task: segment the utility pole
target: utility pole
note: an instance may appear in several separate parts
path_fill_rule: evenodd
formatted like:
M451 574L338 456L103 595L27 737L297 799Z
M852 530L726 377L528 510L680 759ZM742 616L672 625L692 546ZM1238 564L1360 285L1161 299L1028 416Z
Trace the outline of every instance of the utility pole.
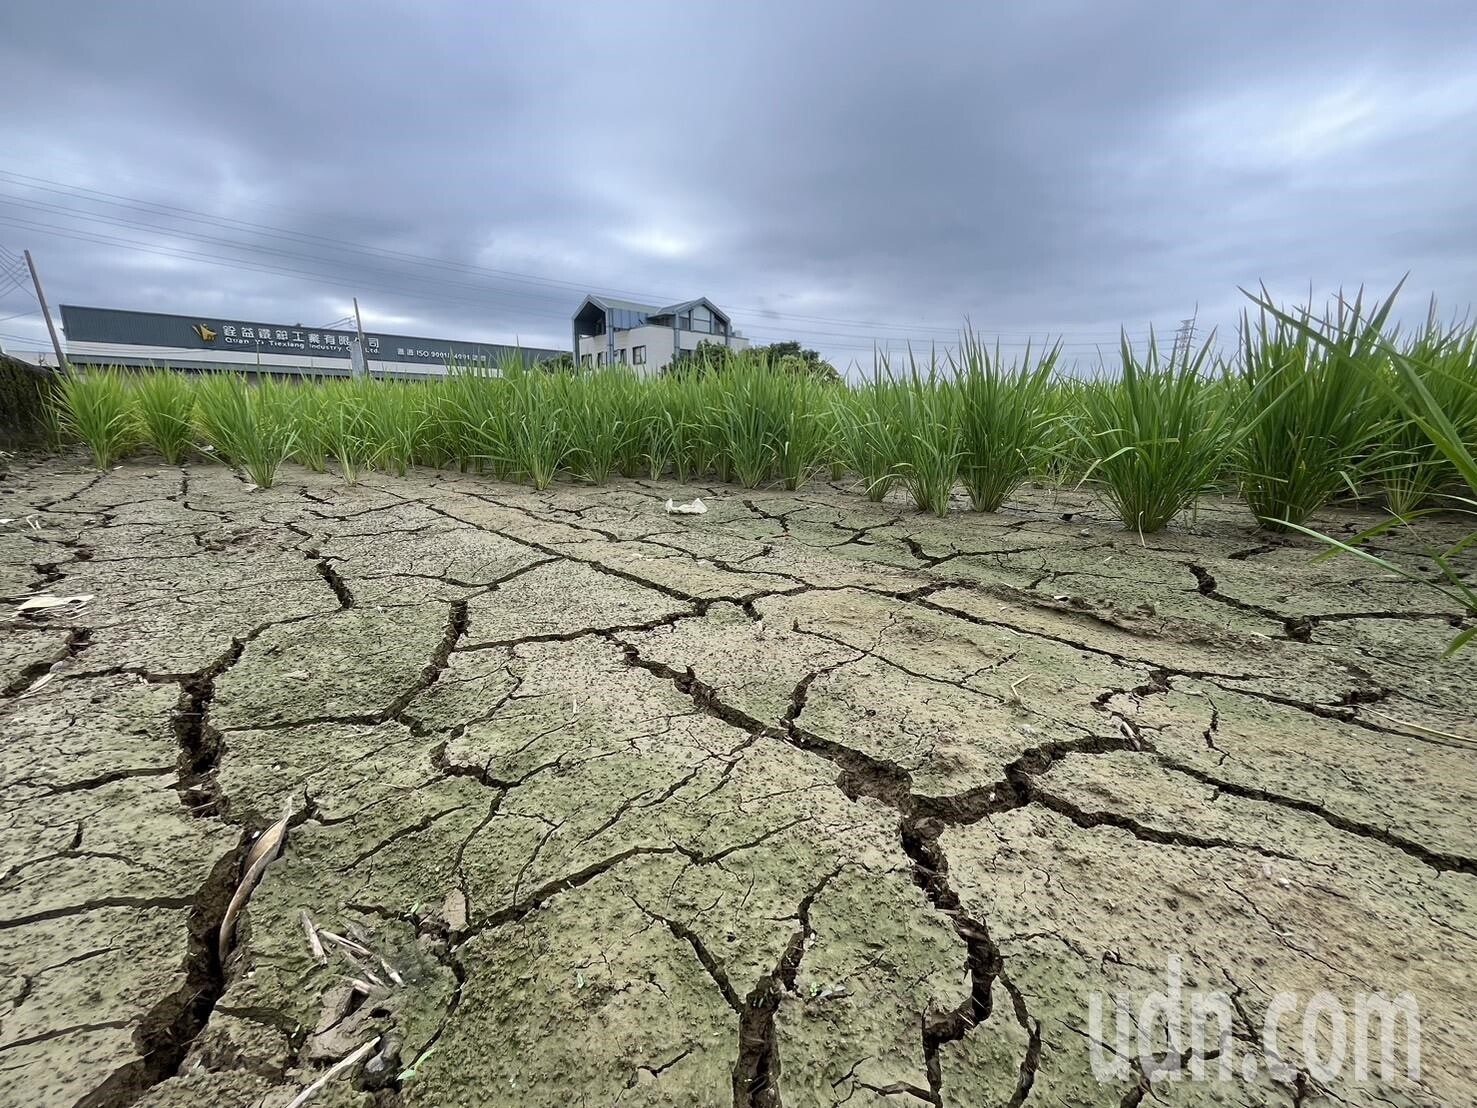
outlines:
M59 372L69 372L70 368L63 353L61 345L44 293L34 260L29 249L25 249L24 256L32 278L36 293L55 353Z
M1190 317L1182 319L1176 333L1171 355L1171 365L1179 364L1182 360L1188 364L1193 344L1198 314L1198 303L1194 314Z
M357 358L351 357L351 366L356 376L362 373L368 376L367 346L364 335L357 297L352 298L356 326L358 354Z

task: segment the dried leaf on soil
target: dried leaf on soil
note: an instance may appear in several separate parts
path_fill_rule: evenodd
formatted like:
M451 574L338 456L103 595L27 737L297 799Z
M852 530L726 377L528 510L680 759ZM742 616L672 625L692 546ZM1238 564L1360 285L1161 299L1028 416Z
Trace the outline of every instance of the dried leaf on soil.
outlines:
M250 896L268 865L276 858L285 842L290 812L290 801L282 817L258 837L247 856L243 875L222 919L218 944L219 958L223 963L230 951L236 923Z
M380 1041L379 1036L365 1043L332 1067L291 1101L287 1108L299 1108L315 1095L330 1081L340 1073L352 1067L374 1050Z
M44 594L24 600L16 609L17 614L33 611L41 611L64 607L80 607L93 599L93 594L85 594L73 596L61 597L48 594Z

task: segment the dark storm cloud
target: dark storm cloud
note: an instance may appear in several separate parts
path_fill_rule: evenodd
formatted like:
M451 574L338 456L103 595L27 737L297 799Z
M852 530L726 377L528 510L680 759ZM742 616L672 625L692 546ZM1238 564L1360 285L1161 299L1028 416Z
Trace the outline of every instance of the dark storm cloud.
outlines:
M0 169L67 185L62 190L0 175L0 244L37 250L57 301L327 323L358 293L377 325L404 331L560 343L582 286L660 298L709 293L758 339L799 337L844 361L866 357L872 342L945 338L963 316L1013 342L1028 332L1060 331L1084 358L1119 327L1171 326L1198 303L1204 324L1232 324L1243 301L1235 287L1265 280L1279 296L1323 295L1342 284L1387 288L1409 269L1411 312L1433 291L1454 308L1477 298L1471 255L1477 218L1470 182L1477 168L1477 10L1468 5L1043 3L1000 10L891 4L251 4L232 7L139 2L127 5L8 4L0 37L8 104L0 123ZM34 320L0 321L0 334L41 335ZM0 319L26 306L15 292L0 301Z

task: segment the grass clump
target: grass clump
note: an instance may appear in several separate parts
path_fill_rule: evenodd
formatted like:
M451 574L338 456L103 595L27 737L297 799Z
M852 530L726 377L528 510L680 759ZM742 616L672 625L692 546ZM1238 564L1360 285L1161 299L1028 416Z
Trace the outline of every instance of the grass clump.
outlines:
M106 469L122 458L137 443L138 435L133 397L127 381L119 369L109 368L61 374L57 382L63 430L86 445L97 468Z
M519 371L506 380L506 387L500 390L507 405L506 417L492 425L495 433L504 437L493 445L494 451L503 455L506 471L517 479L529 481L535 489L544 490L550 485L567 458L568 448L563 425L567 413L556 405L558 399L547 377L536 371Z
M290 386L266 377L253 385L239 374L205 379L197 392L197 416L202 434L223 461L244 471L253 483L260 488L270 488L274 482L278 468L292 456L296 439L294 423L294 402Z
M778 385L777 401L780 427L777 445L776 469L785 489L794 491L801 488L816 471L832 442L832 412L828 397L829 387L811 375L789 373L769 368Z
M998 348L993 353L967 328L956 367L959 388L960 476L976 511L995 512L1028 476L1045 468L1052 450L1053 406L1049 403L1052 377L1061 347L1055 346L1038 355L1033 363L1029 344L1021 361L1005 367Z
M940 517L947 515L953 490L957 481L962 453L959 411L959 391L954 382L939 373L936 361L931 359L926 376L910 357L910 373L896 394L900 427L898 473L918 508Z
M1124 336L1120 345L1121 378L1097 381L1083 391L1080 436L1091 460L1087 476L1099 481L1125 528L1144 534L1160 531L1214 483L1230 452L1239 409L1228 389L1215 388L1204 372L1211 346L1210 341L1181 359L1162 363L1152 333L1145 356L1141 360Z
M1473 450L1472 424L1464 422L1477 410L1477 368L1462 352L1477 350L1459 331L1433 334L1431 330L1402 349L1372 326L1369 342L1388 361L1388 372L1380 377L1380 398L1401 414L1400 433L1409 435L1420 455L1415 464L1430 464L1433 473L1445 469L1454 477L1451 491L1433 495L1437 503L1395 516L1345 541L1294 523L1293 529L1323 540L1333 548L1328 555L1347 552L1439 594L1465 611L1468 617L1477 616L1477 589L1453 562L1459 553L1477 544L1477 528L1444 550L1430 549L1427 555L1439 573L1433 580L1392 559L1377 555L1361 547L1367 540L1398 527L1408 527L1422 517L1438 513L1460 515L1477 522L1477 457ZM1337 331L1277 308L1265 295L1257 302L1263 311L1298 332L1330 357L1349 357ZM1477 640L1476 624L1459 632L1446 647L1448 657ZM1387 317L1398 288L1372 312L1370 322ZM1428 489L1436 488L1437 478L1430 476Z
M575 475L595 485L605 485L619 463L624 469L634 465L639 467L644 453L640 437L642 428L639 415L629 410L623 387L625 374L621 369L612 369L590 378L566 377L554 378L548 391L557 395L564 420L563 437L567 440L566 461Z
M1425 328L1406 342L1398 352L1402 361L1390 365L1389 383L1396 396L1410 397L1413 381L1404 381L1406 372L1417 377L1434 410L1439 410L1449 422L1456 440L1468 444L1477 442L1477 328L1455 324L1444 328L1434 320L1434 306ZM1446 490L1463 485L1460 467L1433 439L1427 411L1425 424L1409 412L1409 403L1399 403L1400 418L1387 428L1383 441L1383 463L1376 472L1386 504L1392 513L1402 517L1442 502Z
M1370 463L1370 448L1382 421L1377 382L1385 364L1380 335L1391 301L1365 319L1361 297L1350 303L1341 300L1319 327L1325 340L1314 342L1311 327L1297 327L1262 310L1255 325L1243 315L1239 385L1245 403L1246 433L1238 443L1236 466L1239 486L1259 524L1270 530L1285 531L1328 503L1342 487L1357 495L1362 470ZM1299 313L1305 321L1312 318L1310 308Z
M864 494L873 502L881 502L900 479L904 434L898 415L906 386L898 384L883 374L879 366L870 384L837 398L834 409L837 425L836 452L840 463L861 478Z
M401 477L405 476L413 463L424 454L428 445L426 433L432 422L427 403L429 394L420 382L388 381L363 378L350 384L347 399L356 411L368 463Z
M784 399L778 376L752 361L740 361L720 377L714 375L705 379L710 400L709 412L715 416L718 456L715 461L721 478L727 472L746 489L756 488L768 480L778 461L785 419L780 407Z
M193 444L195 435L194 414L194 391L190 379L169 371L151 370L136 377L132 389L138 424L144 438L169 465L179 464Z

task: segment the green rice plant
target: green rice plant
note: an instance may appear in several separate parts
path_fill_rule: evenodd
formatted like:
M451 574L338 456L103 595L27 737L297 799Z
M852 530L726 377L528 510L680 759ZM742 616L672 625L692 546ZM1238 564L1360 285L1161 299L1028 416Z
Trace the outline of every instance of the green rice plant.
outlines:
M568 445L564 437L564 412L556 405L558 400L547 376L538 371L519 371L507 379L508 418L505 427L509 472L518 478L528 480L538 491L547 488L565 461L568 453Z
M371 462L372 448L367 435L365 415L357 394L352 388L335 383L334 387L328 394L325 416L327 429L329 452L334 458L345 481L351 485L357 484L363 471Z
M1046 440L1043 444L1043 455L1039 457L1032 476L1044 484L1059 489L1079 485L1091 468L1094 458L1090 443L1078 433L1085 407L1084 396L1097 384L1071 377L1055 378L1042 398L1043 419L1046 429Z
M131 389L138 423L144 438L159 453L166 463L176 465L182 461L194 440L194 391L191 381L180 373L168 370L148 370L134 379Z
M652 402L655 394L635 372L622 366L608 368L602 383L606 405L616 427L616 466L623 477L633 478L655 462L651 455L655 412ZM657 466L657 476L664 466Z
M702 380L692 375L662 377L650 385L652 399L651 434L651 469L653 478L659 478L669 462L678 483L684 483L703 470L706 453L704 442L707 414L702 393Z
M206 379L197 389L197 417L204 437L222 460L243 470L255 485L263 489L272 487L279 466L291 457L295 446L294 409L290 386L271 378L264 378L253 384L237 374Z
M1450 421L1461 443L1477 443L1477 327L1462 322L1443 327L1436 321L1434 302L1425 328L1400 347L1407 367L1420 376L1426 391ZM1461 481L1457 466L1433 441L1431 434L1401 406L1402 417L1388 427L1382 440L1383 464L1377 474L1388 507L1396 516L1406 516L1438 502L1443 490ZM1398 371L1392 369L1391 385L1398 385Z
M362 423L362 431L371 464L401 477L405 476L420 451L430 419L425 401L426 391L421 382L391 381L363 378L353 383L353 390Z
M710 375L705 382L714 407L719 438L719 474L726 481L725 472L731 472L744 488L755 488L770 478L779 462L784 428L781 406L788 397L782 377L761 360L740 357L721 375Z
M138 436L132 393L123 374L116 367L83 372L71 371L58 377L59 403L65 432L86 444L98 469L108 469L136 444Z
M501 379L485 368L456 368L439 384L436 417L449 460L455 461L462 472L491 468L499 474L507 453L505 440L496 416L502 407L496 400L496 391L502 384Z
M1356 494L1385 415L1377 383L1386 363L1380 337L1391 302L1365 319L1361 294L1350 303L1340 299L1318 326L1326 341L1314 342L1309 329L1295 327L1261 311L1254 326L1248 314L1242 317L1239 387L1247 430L1235 453L1235 473L1242 492L1260 525L1272 531L1285 531L1327 504L1342 487ZM1304 320L1312 320L1311 306L1299 313Z
M1180 512L1192 506L1199 495L1211 487L1235 444L1240 410L1221 393L1219 402L1215 402L1205 374L1213 337L1197 351L1187 351L1183 359L1162 363L1151 331L1146 355L1141 360L1124 336L1120 343L1121 377L1116 380L1100 379L1082 391L1079 435L1093 460L1084 479L1093 478L1102 485L1125 528L1144 534L1160 531Z
M785 488L792 491L801 488L819 466L831 441L831 408L827 387L813 376L780 371L775 374L777 415L780 426L777 435L776 466Z
M1033 362L1029 343L1020 362L1005 367L998 348L992 354L969 328L965 329L955 370L960 392L961 453L960 476L976 511L996 512L1029 474L1043 467L1052 448L1053 412L1048 402L1052 377L1060 350L1059 344L1039 354Z
M412 464L440 469L449 467L457 462L456 450L459 445L459 435L451 422L444 379L419 382L414 402L421 421Z
M900 455L898 466L901 479L911 494L918 509L943 517L947 515L953 490L957 482L962 452L959 412L959 391L954 382L940 375L936 358L931 358L927 374L923 374L910 352L910 374L897 393Z
M1477 523L1477 460L1469 430L1451 412L1465 413L1477 404L1477 376L1470 366L1444 366L1412 357L1412 351L1430 353L1430 349L1418 343L1404 351L1382 336L1376 340L1389 362L1390 372L1384 379L1384 396L1398 408L1436 454L1449 465L1460 491L1447 494L1440 504L1393 517L1345 541L1297 524L1293 529L1321 540L1333 548L1321 557L1349 553L1443 596L1471 617L1477 617L1477 588L1453 561L1458 554L1477 544L1477 527L1445 550L1430 549L1427 556L1440 574L1435 581L1402 564L1363 549L1363 542L1396 528L1409 527L1420 518L1439 513L1461 515ZM1246 293L1267 313L1301 332L1333 357L1347 356L1334 338L1305 319L1288 313L1274 305L1263 289L1262 298ZM1446 647L1446 657L1453 655L1477 639L1477 623L1459 632ZM1371 312L1371 317L1386 318L1400 286Z
M582 376L563 376L552 379L548 391L559 398L558 407L565 419L561 433L567 443L567 464L574 474L596 485L606 484L620 457L624 438L624 425L620 418L611 375L620 371L601 369L597 374Z
M668 468L674 465L676 460L675 440L669 423L660 412L653 410L647 419L645 432L646 440L645 455L648 473L652 480L660 480L665 474ZM656 394L653 392L648 395L655 400Z
M732 456L729 450L728 406L724 402L724 386L715 373L694 373L687 376L693 401L691 412L693 423L689 441L693 451L693 467L696 475L714 474L724 484L733 479Z
M329 390L329 382L309 381L291 385L290 398L294 436L293 460L315 472L324 472L326 458L332 451L332 444L329 409L334 402Z
M880 503L900 478L900 465L903 449L901 425L896 415L904 389L885 376L880 363L875 369L871 383L843 395L834 408L838 426L836 451L844 466L860 476L867 499Z
M849 389L840 387L827 390L827 400L824 417L826 439L823 456L829 471L829 480L834 484L841 482L846 474L846 465L842 451L843 410L849 402L852 394Z

